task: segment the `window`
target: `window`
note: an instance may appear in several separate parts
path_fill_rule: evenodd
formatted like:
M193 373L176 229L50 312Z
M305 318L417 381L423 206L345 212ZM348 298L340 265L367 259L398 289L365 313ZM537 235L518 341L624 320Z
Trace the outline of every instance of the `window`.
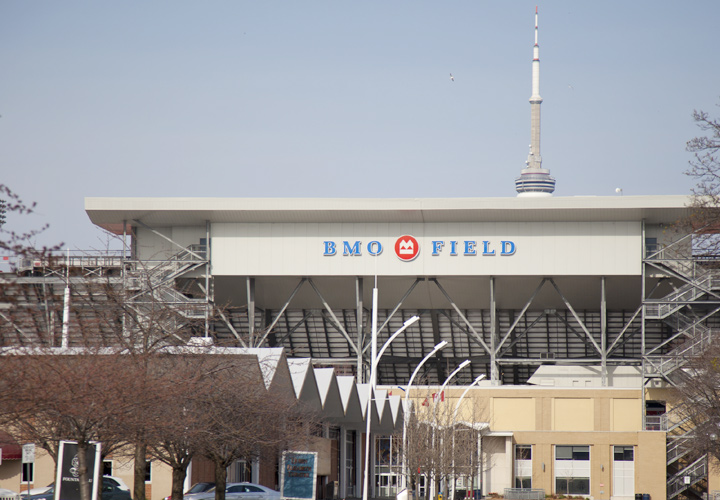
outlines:
M515 446L515 488L532 488L532 446L519 444Z
M523 488L528 489L532 488L532 478L530 477L516 477L515 480L515 488Z
M21 482L26 483L34 483L34 463L22 463Z
M556 494L589 495L590 491L590 485L589 478L556 478Z
M356 465L355 461L356 455L356 432L351 430L346 430L346 441L345 445L346 449L345 459L346 475L346 487L347 485L346 495L349 497L355 496L355 488L356 476L355 478Z
M634 450L633 446L614 446L614 461L618 462L619 461L627 461L631 462L634 461Z
M646 254L649 255L653 253L657 252L658 248L657 238L651 237L646 237L645 240L645 244Z
M579 446L557 445L555 448L555 493L566 495L590 495L590 446Z
M243 459L244 460L237 460L230 465L227 469L227 482L244 482L248 481L252 476L250 468L248 465L247 461Z
M390 437L376 437L376 458L375 465L390 465L391 449L391 443Z
M102 464L102 475L105 476L112 476L113 474L113 463L112 461L104 460Z
M152 480L152 461L147 460L149 461L146 462L145 481L146 483L150 483Z
M556 460L582 460L584 461L589 460L589 446L556 446Z
M515 460L531 460L532 456L532 445L516 445L515 450Z

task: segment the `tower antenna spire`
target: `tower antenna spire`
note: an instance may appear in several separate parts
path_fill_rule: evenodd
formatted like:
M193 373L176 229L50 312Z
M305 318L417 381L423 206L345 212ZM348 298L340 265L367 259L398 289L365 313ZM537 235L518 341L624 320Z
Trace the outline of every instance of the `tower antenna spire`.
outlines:
M531 136L530 149L525 168L521 170L521 175L515 181L518 197L542 197L551 196L555 189L555 179L550 176L550 170L542 168L542 159L540 147L540 108L543 100L540 94L540 68L538 34L538 9L536 5L532 70L532 85L531 96L529 100L531 107Z

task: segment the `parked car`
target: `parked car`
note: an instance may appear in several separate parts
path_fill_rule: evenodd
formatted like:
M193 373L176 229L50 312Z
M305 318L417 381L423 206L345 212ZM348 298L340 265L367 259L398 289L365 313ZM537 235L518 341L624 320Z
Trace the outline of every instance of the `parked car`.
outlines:
M194 496L188 497L188 495L204 494L215 487L215 482L199 482L192 485L190 489L185 492L183 498L185 500L190 500L194 498ZM172 496L168 496L163 499L166 500L171 500Z
M258 484L250 483L228 483L226 486L226 500L275 500L280 498L280 492L276 491L272 489ZM201 496L196 500L214 500L214 489L208 491L205 496Z
M199 498L207 496L207 492L213 491L214 493L215 483L213 482L200 482L193 485L183 496L183 500L199 500ZM171 497L166 497L165 500L170 500Z
M122 483L122 488L118 483L117 478L106 476L104 476L101 492L101 500L132 500L131 495L128 489L122 489L127 487L123 481ZM43 493L31 494L22 494L22 500L54 500L54 484L50 484Z
M18 493L12 490L1 488L0 489L0 498L17 498Z

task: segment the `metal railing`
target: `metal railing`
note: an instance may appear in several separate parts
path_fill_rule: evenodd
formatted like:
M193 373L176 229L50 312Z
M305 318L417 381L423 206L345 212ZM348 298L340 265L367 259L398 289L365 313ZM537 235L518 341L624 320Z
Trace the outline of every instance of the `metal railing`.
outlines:
M525 488L505 488L504 491L504 495L503 495L506 500L543 500L545 497L545 493L543 489Z
M708 470L707 463L707 455L704 455L687 467L677 473L670 478L667 483L667 497L669 500L676 497L681 493L700 481L706 478Z

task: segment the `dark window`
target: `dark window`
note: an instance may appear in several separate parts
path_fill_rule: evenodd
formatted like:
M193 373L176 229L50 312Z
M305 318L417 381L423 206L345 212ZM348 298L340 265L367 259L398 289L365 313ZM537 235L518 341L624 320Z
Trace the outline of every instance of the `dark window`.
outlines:
M515 480L515 488L525 488L527 489L532 488L532 481L530 477L516 477Z
M103 465L102 474L104 476L112 476L113 474L113 462L111 461L103 461Z
M556 478L556 494L588 495L590 493L589 478L574 478Z
M614 461L634 461L634 450L632 446L614 446Z
M147 461L146 465L145 478L145 482L151 482L152 480L152 474L151 476L152 470L152 463L151 461Z
M515 460L532 460L532 445L516 445L515 450Z

